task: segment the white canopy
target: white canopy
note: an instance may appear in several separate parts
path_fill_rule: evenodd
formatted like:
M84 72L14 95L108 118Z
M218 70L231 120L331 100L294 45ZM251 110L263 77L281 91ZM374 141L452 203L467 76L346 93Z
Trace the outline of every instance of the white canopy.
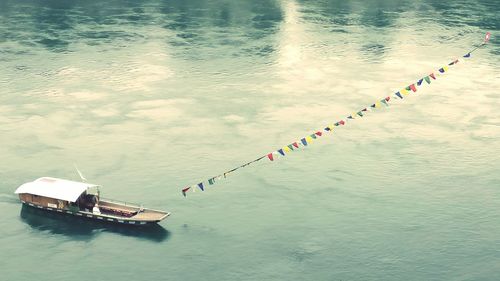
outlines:
M98 185L91 184L80 182L71 181L62 179L47 177L43 177L35 180L35 181L26 183L17 188L15 192L17 194L25 193L47 197L52 198L74 202L78 199L79 196L89 188L98 187Z

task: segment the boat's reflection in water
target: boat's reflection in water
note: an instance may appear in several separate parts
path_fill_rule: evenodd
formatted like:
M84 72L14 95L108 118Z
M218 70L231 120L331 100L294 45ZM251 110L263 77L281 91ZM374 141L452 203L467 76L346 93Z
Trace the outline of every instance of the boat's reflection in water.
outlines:
M29 206L23 205L21 211L20 216L22 220L34 229L54 234L64 235L75 240L89 240L104 232L115 233L126 236L130 236L157 242L161 242L167 240L170 235L169 231L159 225L155 224L144 226L138 226L114 224L77 217L72 215L37 209Z

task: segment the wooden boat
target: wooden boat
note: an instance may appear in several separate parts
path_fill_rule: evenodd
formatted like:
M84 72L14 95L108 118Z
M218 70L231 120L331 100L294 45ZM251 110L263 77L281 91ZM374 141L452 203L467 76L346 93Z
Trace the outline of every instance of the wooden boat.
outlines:
M100 193L98 185L49 177L43 177L31 182L26 183L17 188L15 192L19 197L22 203L29 206L49 211L69 214L90 219L122 224L135 225L141 225L156 224L170 215L170 213L162 211L144 208L138 205L106 199L100 197Z

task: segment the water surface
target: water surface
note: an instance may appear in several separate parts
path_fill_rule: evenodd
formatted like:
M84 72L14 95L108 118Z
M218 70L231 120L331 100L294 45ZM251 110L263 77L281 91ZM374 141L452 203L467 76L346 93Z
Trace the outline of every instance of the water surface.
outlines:
M268 1L191 0L177 1L123 1L1 0L0 5L0 206L0 272L5 280L125 280L496 280L500 271L500 155L499 40L499 4L494 0L472 1ZM43 176L78 179L72 163L76 163L90 181L103 185L103 195L173 212L172 216L158 227L146 231L85 223L72 223L70 219L44 215L22 207L13 192L21 183ZM418 93L353 123L276 163L265 161L241 170L207 191L181 196L180 189L259 157L369 105L456 58L481 41L486 31L492 32L492 43Z

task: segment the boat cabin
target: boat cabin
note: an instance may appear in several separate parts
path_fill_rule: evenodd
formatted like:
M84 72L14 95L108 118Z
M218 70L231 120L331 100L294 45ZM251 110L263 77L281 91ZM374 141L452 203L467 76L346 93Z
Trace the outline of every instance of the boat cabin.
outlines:
M25 183L18 188L14 193L19 194L21 201L55 209L66 209L88 211L92 210L99 201L99 186L97 185L47 177L43 177L31 182Z

